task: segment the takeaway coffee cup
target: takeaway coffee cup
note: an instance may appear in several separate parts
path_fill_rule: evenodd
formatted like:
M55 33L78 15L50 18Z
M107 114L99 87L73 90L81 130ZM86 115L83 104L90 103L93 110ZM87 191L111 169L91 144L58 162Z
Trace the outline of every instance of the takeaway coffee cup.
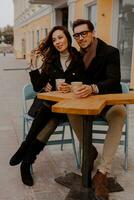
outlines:
M81 86L82 86L83 83L81 82L71 82L71 91L74 92Z
M65 82L65 79L56 79L56 90L59 90L60 85Z

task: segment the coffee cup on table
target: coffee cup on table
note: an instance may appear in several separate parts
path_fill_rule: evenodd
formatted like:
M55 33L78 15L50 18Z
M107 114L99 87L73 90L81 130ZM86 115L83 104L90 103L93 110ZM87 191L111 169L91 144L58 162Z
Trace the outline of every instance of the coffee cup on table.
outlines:
M71 82L71 91L75 93L75 92L78 88L82 86L83 83L78 81L74 82Z
M65 82L65 79L59 79L61 78L57 79L56 80L56 90L60 90L59 89L61 85L61 84Z

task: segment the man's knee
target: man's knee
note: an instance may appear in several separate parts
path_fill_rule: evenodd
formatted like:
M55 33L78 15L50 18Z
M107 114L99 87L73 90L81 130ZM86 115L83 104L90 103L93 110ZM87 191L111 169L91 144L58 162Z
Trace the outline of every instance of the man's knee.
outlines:
M107 112L106 115L106 119L109 121L114 120L118 118L124 121L126 117L127 113L126 108L124 105L116 105L112 106Z

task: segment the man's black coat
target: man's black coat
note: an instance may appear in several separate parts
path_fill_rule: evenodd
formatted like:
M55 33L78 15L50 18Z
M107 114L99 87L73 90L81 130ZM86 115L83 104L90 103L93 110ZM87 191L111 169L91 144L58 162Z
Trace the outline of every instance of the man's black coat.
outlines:
M120 80L121 77L120 72L120 60L119 51L118 49L106 44L106 43L99 39L98 40L97 48L96 52L96 56L92 61L86 71L87 81L90 84L95 84L97 85L99 90L99 94L116 93L121 93L121 89Z

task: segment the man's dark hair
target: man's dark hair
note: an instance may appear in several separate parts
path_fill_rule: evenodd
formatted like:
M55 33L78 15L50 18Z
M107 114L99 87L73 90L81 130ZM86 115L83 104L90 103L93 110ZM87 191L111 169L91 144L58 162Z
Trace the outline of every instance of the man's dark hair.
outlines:
M88 27L91 32L94 30L94 26L90 20L80 19L75 20L74 23L73 21L72 28L74 32L74 28L80 25L87 24Z

